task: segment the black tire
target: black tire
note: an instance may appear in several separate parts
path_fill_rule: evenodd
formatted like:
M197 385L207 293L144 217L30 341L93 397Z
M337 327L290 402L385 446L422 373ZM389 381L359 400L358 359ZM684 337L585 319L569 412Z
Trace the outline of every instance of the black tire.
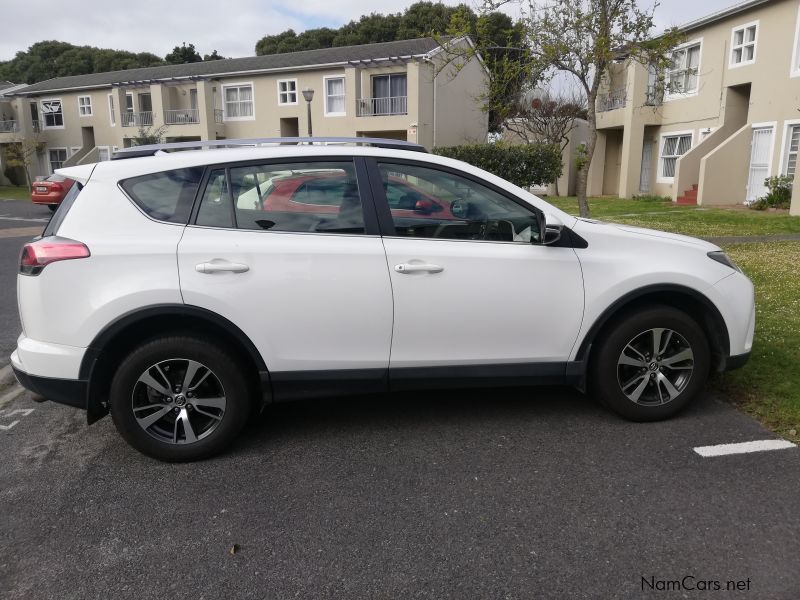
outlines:
M219 453L234 441L246 423L254 405L246 375L234 360L235 354L226 352L224 347L205 339L178 335L150 340L134 350L120 363L111 383L110 394L111 415L117 430L129 444L144 454L167 462L180 462L204 459ZM154 377L164 391L175 392L178 388L166 389L162 374L173 385L183 384L185 372L189 370L189 360L201 364L191 382L197 382L193 392L170 394L169 398L139 380L147 373ZM137 420L137 416L159 415L166 412L147 428ZM224 406L216 408L203 403L200 396L205 396L209 402L224 400ZM172 434L180 441L176 444L167 439L173 424ZM201 380L206 370L211 372ZM180 366L186 364L182 375Z
M702 391L709 374L710 356L708 341L703 330L689 315L672 307L656 305L629 311L611 322L593 349L590 367L590 388L603 404L619 415L627 419L640 422L666 419L678 413ZM668 333L653 333L660 329L673 331L669 338L671 345L661 358L668 362L667 353L676 358L686 354L687 345L694 357L666 366L654 358L646 360L636 355L638 349L644 352L649 338L652 347L656 334L663 343ZM642 363L636 366L620 363L624 352ZM663 377L673 378L667 387ZM622 390L626 383L629 395ZM637 390L640 394L634 402Z
M58 205L47 205L48 209L52 212L55 212L58 207Z

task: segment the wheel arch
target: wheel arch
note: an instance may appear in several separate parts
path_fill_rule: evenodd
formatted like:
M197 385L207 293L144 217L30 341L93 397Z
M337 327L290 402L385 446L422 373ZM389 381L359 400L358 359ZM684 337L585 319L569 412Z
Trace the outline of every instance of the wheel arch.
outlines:
M161 304L141 308L123 315L100 331L88 347L80 366L79 379L89 382L86 402L87 420L90 424L102 418L108 411L106 401L115 365L136 346L159 333L168 332L181 332L204 335L218 340L237 353L258 378L261 393L268 397L272 394L268 370L263 358L249 337L237 326L227 319L211 311L196 306L175 304Z
M675 284L657 284L642 287L627 293L614 302L597 318L580 343L575 360L587 364L591 357L592 344L604 334L615 318L626 312L642 306L651 305L668 305L683 311L696 320L706 335L712 355L712 368L719 371L724 370L730 350L730 342L727 326L719 310L707 296L691 288Z

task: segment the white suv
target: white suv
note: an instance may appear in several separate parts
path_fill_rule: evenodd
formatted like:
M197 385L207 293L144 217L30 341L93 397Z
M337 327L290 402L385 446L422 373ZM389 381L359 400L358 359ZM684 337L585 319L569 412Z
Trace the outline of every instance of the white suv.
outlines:
M119 160L58 170L78 182L41 235L22 249L17 295L24 330L10 361L21 384L46 398L85 409L91 424L109 411L121 435L138 450L163 460L191 460L215 454L234 440L251 414L266 402L343 393L371 393L422 388L540 384L586 386L615 413L640 422L673 416L701 391L709 373L742 366L750 353L755 323L753 285L717 246L689 237L575 218L500 178L461 162L428 154L412 144L358 138L349 144L259 145L262 140L218 142L246 146L170 152L182 143L118 152Z

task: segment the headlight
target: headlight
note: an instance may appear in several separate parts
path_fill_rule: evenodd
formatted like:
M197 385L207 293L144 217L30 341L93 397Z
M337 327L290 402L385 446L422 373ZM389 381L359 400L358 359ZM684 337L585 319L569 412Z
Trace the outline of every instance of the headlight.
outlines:
M713 260L714 260L737 271L741 272L741 269L729 258L725 252L721 251L711 251L713 252L708 252L707 256Z

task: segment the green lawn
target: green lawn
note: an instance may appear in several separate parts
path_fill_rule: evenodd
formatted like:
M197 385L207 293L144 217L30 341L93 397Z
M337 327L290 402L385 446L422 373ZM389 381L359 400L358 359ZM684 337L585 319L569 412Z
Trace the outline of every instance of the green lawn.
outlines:
M0 199L25 200L30 200L30 193L26 186L0 186Z
M756 289L757 319L753 353L747 365L742 369L724 374L714 379L713 385L738 405L785 438L800 442L800 317L800 242L771 242L731 245L723 248L754 282Z
M777 242L728 245L723 248L754 282L756 289L757 321L752 357L744 368L712 378L712 388L785 438L800 442L800 315L800 242ZM738 208L715 208L709 209L674 205L670 202L656 199L628 200L592 198L589 202L593 218L618 222L696 236L738 236L800 233L800 217L791 217L785 212L762 212ZM549 202L572 214L577 214L577 201L573 198L546 198Z
M743 207L709 208L691 206L675 205L671 202L658 199L635 199L591 198L589 202L592 218L702 237L765 235L800 233L800 218L790 217L786 211L760 211L750 210ZM577 202L576 198L564 198L546 197L546 201L571 214L578 214Z

